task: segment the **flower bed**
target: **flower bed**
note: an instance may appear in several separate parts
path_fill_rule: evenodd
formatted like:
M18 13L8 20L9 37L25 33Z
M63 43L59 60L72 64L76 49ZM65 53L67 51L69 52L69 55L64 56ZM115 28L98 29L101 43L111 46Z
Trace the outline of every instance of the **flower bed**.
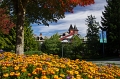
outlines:
M116 66L112 65L113 66L96 66L98 65L91 63L93 62L89 62L82 60L81 62L79 59L73 60L71 60L67 58L60 58L56 55L49 55L45 54L39 55L17 55L13 53L8 52L4 52L6 53L0 54L0 79L120 79L120 68Z

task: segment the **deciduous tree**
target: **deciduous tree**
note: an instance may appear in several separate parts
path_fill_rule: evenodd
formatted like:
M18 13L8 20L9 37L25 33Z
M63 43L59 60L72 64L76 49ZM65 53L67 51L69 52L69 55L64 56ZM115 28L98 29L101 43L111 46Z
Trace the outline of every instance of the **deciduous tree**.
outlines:
M0 8L0 32L4 34L8 34L10 29L14 26L16 26L14 24L10 19L9 15L7 13L6 9Z
M6 40L7 42L11 42L5 37L4 36L3 34L8 35L8 34L11 29L11 28L15 26L13 22L11 20L8 14L7 13L6 9L0 8L0 49L2 49L6 46L7 46Z
M19 54L24 54L24 25L25 17L27 17L28 18L30 22L43 23L44 25L48 25L48 22L57 22L57 20L61 19L59 18L64 18L65 16L64 12L74 12L72 11L74 7L78 5L83 6L89 5L94 3L94 0L3 0L3 1L2 5L7 6L12 10L11 12L15 13L16 17L17 15L16 32L16 39L17 37L16 44L16 53Z

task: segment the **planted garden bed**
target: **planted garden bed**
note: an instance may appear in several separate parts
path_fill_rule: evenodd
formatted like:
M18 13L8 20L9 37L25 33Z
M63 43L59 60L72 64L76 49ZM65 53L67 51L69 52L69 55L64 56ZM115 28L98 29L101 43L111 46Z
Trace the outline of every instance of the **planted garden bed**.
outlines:
M13 53L8 52L4 52L6 53L0 54L0 79L120 79L120 68L116 66L112 65L110 66L96 66L98 65L91 63L93 62L89 62L82 60L81 62L79 59L73 60L71 60L67 58L60 58L56 55L49 55L45 54L37 55L38 54L30 55L17 55Z

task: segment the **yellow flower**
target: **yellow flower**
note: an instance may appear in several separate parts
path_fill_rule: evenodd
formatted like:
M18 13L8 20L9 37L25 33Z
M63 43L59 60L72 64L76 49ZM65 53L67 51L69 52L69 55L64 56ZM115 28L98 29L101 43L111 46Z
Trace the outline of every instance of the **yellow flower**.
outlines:
M44 69L42 72L42 75L46 75L46 71Z
M52 69L50 72L53 76L55 73Z
M42 68L36 68L37 71L42 71Z
M95 76L95 79L101 79L100 76Z
M41 78L39 79L49 79L45 76L41 76Z
M90 75L88 75L88 78L90 79L94 78Z
M12 65L10 64L9 62L7 65L8 67Z
M5 77L8 77L9 75L10 74L6 73L2 75Z
M76 75L80 73L77 71L74 72Z
M76 77L81 77L81 75L77 75Z
M14 69L15 70L19 70L19 66L15 66Z
M58 75L54 75L54 79L58 79Z
M38 73L35 71L33 71L32 74L36 75Z
M68 71L69 76L70 75L73 75L74 74L73 71Z
M26 74L29 76L31 76L31 73Z
M60 70L57 68L54 70L58 72Z
M58 79L64 79L60 77L59 77Z
M5 66L2 67L3 71L4 70L8 68Z
M37 77L35 77L35 79L40 79Z
M10 76L16 75L15 74L15 72L10 72Z
M60 77L64 78L66 76L64 74L60 74Z
M23 72L24 72L28 71L25 69L20 70Z
M16 76L20 76L20 72L16 72L15 74Z

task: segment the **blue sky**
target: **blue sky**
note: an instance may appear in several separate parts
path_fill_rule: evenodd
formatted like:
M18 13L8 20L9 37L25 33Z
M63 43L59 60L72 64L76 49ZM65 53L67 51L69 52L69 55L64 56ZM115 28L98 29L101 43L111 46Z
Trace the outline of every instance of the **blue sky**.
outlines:
M95 0L95 4L90 5L85 7L78 6L74 8L74 13L69 13L65 14L65 18L58 20L58 22L56 23L51 23L48 28L48 26L34 24L32 25L33 33L37 35L38 37L41 32L43 36L49 36L47 37L51 36L56 33L63 34L61 33L67 32L71 24L74 26L75 24L79 31L79 34L83 37L86 35L87 25L84 24L86 23L85 20L87 17L87 16L92 15L96 17L96 21L100 23L102 14L102 11L104 11L104 6L106 6L107 2L106 4L106 0Z

